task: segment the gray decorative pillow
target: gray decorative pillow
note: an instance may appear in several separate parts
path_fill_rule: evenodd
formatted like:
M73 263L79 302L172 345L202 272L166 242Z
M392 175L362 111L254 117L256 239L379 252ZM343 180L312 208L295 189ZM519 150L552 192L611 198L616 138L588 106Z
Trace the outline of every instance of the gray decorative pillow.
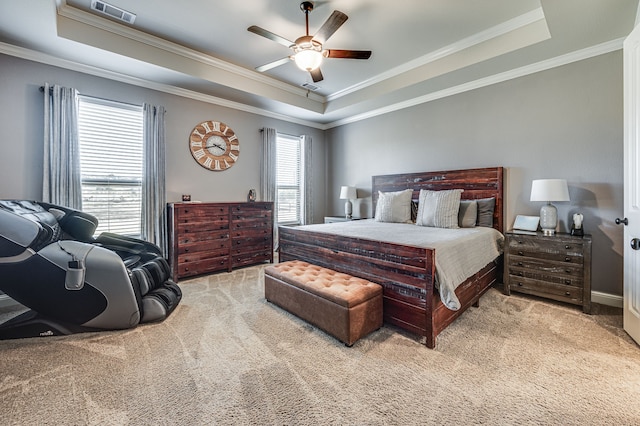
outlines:
M414 199L412 199L411 202L411 222L415 223L416 221L418 209L418 200Z
M463 189L454 189L452 190L443 190L439 191L423 190L420 191L418 212L416 224L422 226L427 226L445 228L458 228L458 214L460 206L460 199Z
M493 227L493 217L495 206L495 198L486 198L484 199L477 199L476 201L478 205L478 211L477 226L489 227Z
M382 222L409 223L411 222L411 199L413 191L412 189L405 189L407 190L392 192L388 192L384 193L379 191L379 195L376 207L375 216L375 221Z
M478 206L476 200L460 200L460 207L458 215L458 223L459 227L464 228L468 228L475 227L477 220Z

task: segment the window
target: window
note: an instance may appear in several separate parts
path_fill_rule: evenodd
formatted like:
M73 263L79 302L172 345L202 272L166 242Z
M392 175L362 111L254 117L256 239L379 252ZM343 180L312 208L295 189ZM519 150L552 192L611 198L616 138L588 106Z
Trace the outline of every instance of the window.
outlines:
M303 215L302 209L304 205L303 198L304 191L303 188L303 146L301 137L286 135L278 133L276 143L277 150L276 157L276 187L277 215L279 224L301 224Z
M110 232L137 237L141 235L141 207L143 164L142 160L143 150L143 118L142 107L82 96L79 99L78 124L79 136L83 211L98 217L99 223L96 233Z

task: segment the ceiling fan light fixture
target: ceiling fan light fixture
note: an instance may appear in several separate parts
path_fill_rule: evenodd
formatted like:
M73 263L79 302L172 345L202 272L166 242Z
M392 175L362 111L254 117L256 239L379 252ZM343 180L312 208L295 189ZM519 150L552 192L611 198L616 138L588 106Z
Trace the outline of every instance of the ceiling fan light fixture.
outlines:
M322 53L320 51L313 49L302 49L295 53L294 60L297 66L301 69L305 71L311 71L317 69L321 65L323 57Z

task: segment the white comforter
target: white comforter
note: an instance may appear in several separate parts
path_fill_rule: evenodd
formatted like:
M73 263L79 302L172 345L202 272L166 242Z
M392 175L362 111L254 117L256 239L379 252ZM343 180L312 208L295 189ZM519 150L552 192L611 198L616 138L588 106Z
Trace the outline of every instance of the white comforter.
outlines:
M460 309L460 303L455 293L455 289L468 278L499 256L502 251L504 236L498 231L492 228L483 227L448 229L419 226L414 224L392 223L383 223L368 219L326 224L308 225L300 227L310 231L342 235L352 237L362 238L435 249L436 283L442 301L451 311Z

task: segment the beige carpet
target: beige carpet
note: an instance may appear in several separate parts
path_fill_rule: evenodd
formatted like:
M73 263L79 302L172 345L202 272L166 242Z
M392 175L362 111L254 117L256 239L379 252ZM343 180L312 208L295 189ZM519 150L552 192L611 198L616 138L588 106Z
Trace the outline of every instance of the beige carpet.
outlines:
M620 329L620 312L602 308L591 316L582 314L578 309L518 296L507 297L493 289L481 299L481 308L472 308L439 336L436 350L428 350L415 337L386 326L350 348L263 300L262 267L252 267L233 272L180 282L185 299L167 321L130 330L0 342L0 425L121 425L306 424L364 425L459 424L624 425L640 424L640 348Z

